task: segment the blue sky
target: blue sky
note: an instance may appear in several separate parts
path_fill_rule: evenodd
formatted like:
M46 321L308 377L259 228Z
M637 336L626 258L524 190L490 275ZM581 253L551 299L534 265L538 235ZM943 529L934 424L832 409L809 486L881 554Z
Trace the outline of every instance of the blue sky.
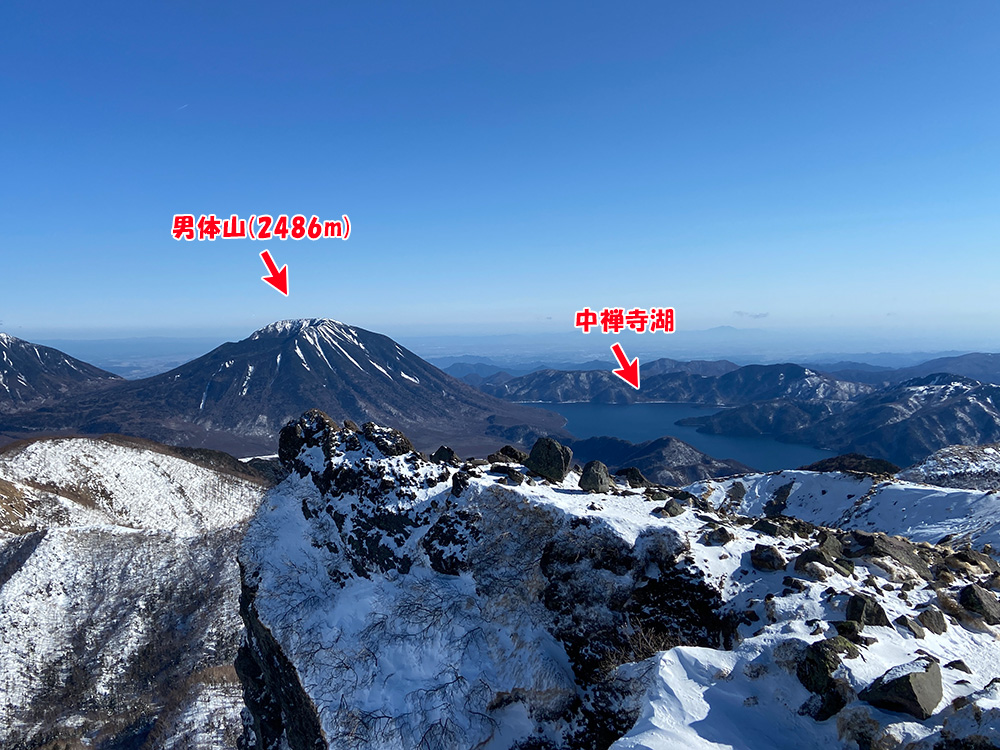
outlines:
M0 254L5 272L0 328L28 338L139 335L240 336L274 319L325 315L398 336L570 332L573 312L583 306L674 307L685 331L727 325L815 339L817 351L878 339L902 347L999 349L1000 277L1000 4L993 2L734 2L576 3L5 3L0 15ZM169 235L174 213L350 215L354 232L348 241L176 242ZM260 281L263 248L289 268L291 294L286 300Z

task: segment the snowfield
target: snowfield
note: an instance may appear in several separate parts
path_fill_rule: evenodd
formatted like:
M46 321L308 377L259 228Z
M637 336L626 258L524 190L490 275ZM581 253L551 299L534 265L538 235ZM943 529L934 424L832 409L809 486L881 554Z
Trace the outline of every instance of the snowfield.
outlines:
M76 438L40 441L0 452L0 748L112 746L127 741L144 748L234 748L241 732L242 692L232 666L243 632L238 610L239 572L234 559L244 525L264 495L263 486L155 450L105 440Z
M433 464L417 456L399 434L367 424L362 434L338 429L321 414L310 413L282 437L281 456L294 473L270 494L252 522L240 552L249 638L241 675L258 697L249 703L261 747L279 747L290 738L331 748L670 748L929 748L951 737L997 738L1000 647L992 617L975 610L998 589L1000 564L958 542L991 540L999 515L991 496L840 474L786 472L699 483L683 491L616 487L611 494L586 494L572 471L558 482L528 477L520 464ZM867 532L877 526L935 541L948 532L954 546L938 547ZM928 678L916 708L902 702L903 681ZM890 697L861 698L880 679L891 683ZM839 522L856 531L823 529Z
M859 529L905 536L911 540L935 543L947 537L952 544L963 542L979 546L989 544L1000 549L1000 495L990 491L955 489L897 480L875 481L871 477L835 472L781 471L693 483L685 489L716 507L747 515L762 515L770 501L783 507L782 513L820 525L846 529Z

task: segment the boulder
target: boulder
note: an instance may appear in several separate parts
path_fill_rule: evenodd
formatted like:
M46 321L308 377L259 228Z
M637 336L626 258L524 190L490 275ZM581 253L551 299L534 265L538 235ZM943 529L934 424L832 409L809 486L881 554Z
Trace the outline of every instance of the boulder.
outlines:
M959 659L960 660L954 660L946 664L945 663L945 668L964 672L968 674L972 674L972 671L967 665L964 661Z
M833 674L841 662L841 654L845 654L847 658L856 658L860 653L855 645L839 635L829 639L815 642L806 647L796 667L796 675L803 686L817 697L809 701L803 709L817 720L822 721L834 715L855 697L846 681L834 678Z
M451 494L456 497L459 497L469 486L471 482L471 475L465 471L457 471L452 477L452 485Z
M942 678L939 665L933 660L923 658L895 667L889 670L858 695L861 699L878 708L906 713L921 720L929 718L943 697Z
M572 465L572 450L549 437L544 437L537 440L524 464L528 469L553 482L560 482L564 480Z
M958 599L960 604L969 611L982 616L987 623L993 625L1000 624L1000 605L995 594L974 583L968 585L961 590Z
M848 601L845 613L845 619L854 620L862 625L885 626L890 626L891 624L884 610L873 597L865 594L853 594Z
M805 571L808 563L816 563L832 569L841 575L845 576L849 576L853 573L854 567L853 561L843 557L836 558L825 548L818 546L805 551L796 557L794 569Z
M782 570L786 567L787 562L778 549L774 546L768 545L757 544L750 554L751 562L756 569L764 571L775 571Z
M857 645L868 646L877 642L877 639L861 635L864 625L854 620L845 620L832 623L840 636Z
M944 633L947 629L947 622L942 612L938 609L934 607L930 607L919 613L916 619L928 630L939 635Z
M704 537L705 543L711 546L723 546L734 540L735 536L729 529L724 526L720 526L707 532Z
M528 458L528 454L510 445L505 445L496 452L487 456L487 460L492 463L515 463L523 465Z
M645 477L637 467L625 467L615 472L615 476L622 477L628 483L631 488L649 487L652 483Z
M911 617L904 615L900 615L894 622L894 624L902 628L908 629L916 638L921 639L925 637L926 633L925 629L918 621Z
M922 549L915 544L899 537L891 537L881 532L873 533L856 530L850 533L851 546L845 551L848 557L887 557L914 570L916 574L925 580L932 580L931 564L943 564L943 555L930 549Z
M373 422L366 422L362 427L362 434L372 443L387 457L403 455L414 451L413 445L403 433L396 429L381 426Z
M449 447L442 445L430 456L430 460L435 463L442 464L458 464L460 459L454 451Z
M580 488L591 493L608 493L614 486L610 476L609 471L606 465L600 461L594 460L589 462L584 467L579 482Z
M511 465L499 464L492 467L492 471L505 475L507 478L507 484L512 485L519 485L523 483L526 478L524 474L516 469Z
M675 500L670 498L665 505L655 508L651 511L652 515L659 517L674 517L684 513L686 509L679 503Z

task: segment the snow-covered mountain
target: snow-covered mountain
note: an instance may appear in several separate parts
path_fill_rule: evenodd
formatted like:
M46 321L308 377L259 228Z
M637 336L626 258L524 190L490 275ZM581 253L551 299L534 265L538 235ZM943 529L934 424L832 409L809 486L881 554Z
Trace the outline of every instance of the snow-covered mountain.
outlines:
M656 401L729 405L734 406L769 399L791 399L804 401L845 402L874 390L872 386L839 380L793 364L759 365L717 369L671 369L670 360L660 360L641 366L642 388L638 391L624 384L620 378L605 370L573 371L543 370L499 383L483 383L480 387L488 393L514 401L561 402L629 403Z
M0 413L8 413L37 407L53 399L122 381L118 376L71 357L55 349L31 343L0 332Z
M113 388L39 411L0 421L0 427L12 431L77 431L87 434L124 433L180 445L212 447L238 455L272 454L279 429L289 420L312 408L321 408L337 418L358 421L381 420L407 428L421 449L432 450L444 442L469 452L488 452L509 441L508 430L560 433L564 418L546 411L515 405L489 396L449 376L385 336L328 319L287 320L264 327L242 341L224 344L207 354L166 373L139 381L125 381Z
M699 430L715 434L748 435L767 435L841 452L857 452L906 465L919 461L938 449L957 444L975 445L1000 441L1000 386L986 384L967 378L940 373L911 380L858 397L849 402L802 401L793 398L759 401L712 415L681 420L682 424L699 426Z
M0 454L0 747L22 750L65 748L123 749L234 748L242 730L243 696L233 665L243 630L238 613L239 577L235 556L245 522L259 505L265 489L261 483L239 470L212 468L213 459L188 461L167 448L129 440L77 438L46 440L9 447Z
M993 747L1000 741L1000 601L1000 564L974 546L996 538L1000 509L994 496L837 473L787 472L705 481L682 490L609 484L587 493L563 449L541 440L528 460L507 451L485 463L429 463L396 431L371 425L358 432L313 411L282 432L280 456L292 474L269 494L251 524L240 551L244 587L241 611L249 633L237 667L247 689L250 724L260 748L570 748L912 748ZM927 540L916 542L878 532L879 527ZM933 544L947 534L949 546Z
M905 480L946 487L986 490L993 491L1000 489L1000 442L977 446L955 445L938 450L919 463L899 473L899 477Z

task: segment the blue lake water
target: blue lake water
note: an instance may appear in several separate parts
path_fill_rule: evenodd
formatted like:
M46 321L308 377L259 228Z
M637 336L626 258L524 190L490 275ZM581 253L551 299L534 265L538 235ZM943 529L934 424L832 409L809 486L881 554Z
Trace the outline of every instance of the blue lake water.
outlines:
M648 403L621 405L582 403L532 404L558 413L567 418L566 430L579 439L600 436L611 436L638 443L666 436L675 437L716 458L723 459L734 459L761 471L795 468L835 455L831 452L806 446L783 443L766 437L737 437L701 434L693 427L685 427L674 424L677 420L688 417L708 415L719 412L719 408L686 404Z

